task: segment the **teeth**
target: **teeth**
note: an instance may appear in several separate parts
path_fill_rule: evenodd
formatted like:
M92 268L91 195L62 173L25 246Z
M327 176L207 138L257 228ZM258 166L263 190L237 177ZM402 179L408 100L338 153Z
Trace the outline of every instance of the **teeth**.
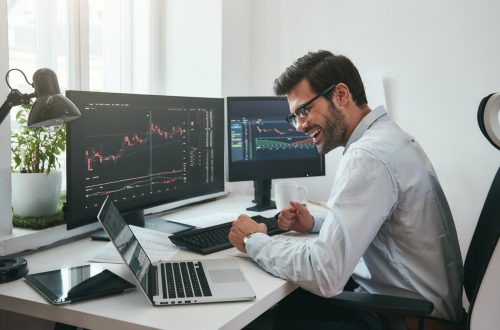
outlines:
M307 134L311 137L314 138L320 131L320 129L315 129L315 130Z

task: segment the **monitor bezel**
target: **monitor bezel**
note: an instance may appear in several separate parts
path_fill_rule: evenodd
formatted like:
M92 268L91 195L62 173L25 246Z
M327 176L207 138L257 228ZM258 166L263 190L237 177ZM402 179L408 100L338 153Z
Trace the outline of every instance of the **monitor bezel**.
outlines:
M71 100L76 97L94 98L111 97L121 97L156 98L166 100L170 98L177 101L192 99L203 100L209 100L214 103L214 114L218 120L214 120L214 132L214 151L219 150L220 154L214 156L218 161L216 165L218 167L215 173L215 181L209 185L206 185L201 192L197 189L186 192L177 192L172 196L168 196L164 198L142 203L124 204L118 202L117 207L124 213L131 212L131 213L171 203L176 204L183 200L198 200L206 196L207 199L225 191L224 133L225 129L224 124L224 99L211 97L195 97L123 93L86 91L66 90L66 96ZM73 151L71 141L77 137L72 127L77 122L67 123L66 130L66 183L67 187L66 192L66 203L64 209L64 217L68 230L98 222L97 215L98 209L94 216L82 217L78 217L77 211L71 205L77 202L72 194L75 188L71 178L74 176L71 155ZM216 146L215 140L220 142L221 146ZM81 105L76 103L77 107Z

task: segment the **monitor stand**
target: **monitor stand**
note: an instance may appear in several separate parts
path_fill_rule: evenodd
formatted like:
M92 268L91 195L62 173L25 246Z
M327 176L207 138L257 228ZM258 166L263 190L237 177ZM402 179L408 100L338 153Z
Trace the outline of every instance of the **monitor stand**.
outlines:
M271 179L266 179L264 180L254 180L254 198L253 202L257 205L247 208L246 210L259 212L276 208L275 202L271 200Z

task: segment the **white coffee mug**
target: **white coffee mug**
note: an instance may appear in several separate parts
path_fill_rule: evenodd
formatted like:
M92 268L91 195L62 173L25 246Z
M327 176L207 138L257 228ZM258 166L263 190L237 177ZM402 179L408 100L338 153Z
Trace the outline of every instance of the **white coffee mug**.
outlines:
M290 206L290 201L302 203L306 202L307 191L306 187L300 185L295 182L289 181L280 182L276 183L275 188L275 201L277 209L281 210Z

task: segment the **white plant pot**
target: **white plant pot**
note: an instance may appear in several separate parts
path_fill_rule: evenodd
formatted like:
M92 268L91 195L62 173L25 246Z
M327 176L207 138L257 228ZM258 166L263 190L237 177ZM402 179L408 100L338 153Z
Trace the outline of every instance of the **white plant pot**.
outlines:
M14 214L21 216L34 216L32 217L52 215L56 212L61 190L62 173L59 171L51 171L48 175L43 173L12 173L12 205Z

